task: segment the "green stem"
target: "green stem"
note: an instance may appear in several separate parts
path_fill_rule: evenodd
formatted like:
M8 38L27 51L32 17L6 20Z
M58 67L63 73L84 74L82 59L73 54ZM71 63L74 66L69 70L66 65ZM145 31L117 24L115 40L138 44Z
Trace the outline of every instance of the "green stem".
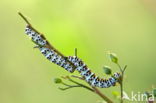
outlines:
M120 85L120 89L121 93L120 91L121 95L120 93L121 97L121 103L123 103L123 77L122 75Z
M77 87L82 87L78 85L72 85L74 86L69 86L65 88L60 88L59 86L59 89L64 90L65 90Z
M62 82L63 85L70 87L72 85L65 84L67 83Z
M121 96L120 100L121 99L120 103L123 103L123 85L124 73L127 67L127 66L126 64L124 68L122 69L119 63L118 62L117 64L121 72L121 77L119 82L120 84L120 98Z
M80 86L93 92L95 91L93 89L89 87L84 85L84 84L79 83L75 81L70 78L68 78L68 80Z

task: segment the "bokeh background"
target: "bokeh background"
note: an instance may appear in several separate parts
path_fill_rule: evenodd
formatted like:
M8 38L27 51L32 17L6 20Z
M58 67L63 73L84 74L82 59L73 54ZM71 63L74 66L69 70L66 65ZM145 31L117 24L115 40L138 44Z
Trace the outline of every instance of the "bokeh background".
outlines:
M156 4L155 0L0 0L0 73L0 103L74 103L98 103L101 99L100 97L82 88L77 88L65 91L61 91L57 89L59 85L53 84L53 78L68 75L72 75L63 69L51 63L43 57L37 49L33 49L34 44L32 43L24 33L25 23L17 13L19 11L26 15L33 25L36 28L46 36L51 43L63 53L68 56L74 54L74 47L78 48L78 56L84 60L92 70L100 76L104 75L102 68L105 64L111 66L113 71L119 71L116 65L110 62L107 55L107 51L115 52L118 56L120 63L123 67L126 63L128 66L124 83L125 90L130 96L131 91L138 92L143 92L152 88L156 83L156 53L156 11ZM119 91L119 87L114 87L107 89L101 89L102 92L117 102L117 100L111 95L112 91ZM78 73L74 73L74 75L78 75Z

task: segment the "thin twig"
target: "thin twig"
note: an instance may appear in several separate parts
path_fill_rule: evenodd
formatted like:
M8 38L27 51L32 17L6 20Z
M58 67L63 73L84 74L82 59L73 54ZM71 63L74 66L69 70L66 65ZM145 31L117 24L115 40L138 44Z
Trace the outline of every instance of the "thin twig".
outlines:
M103 94L100 90L95 87L92 87L94 90L96 94L97 94L104 100L108 103L113 103L113 101Z
M100 90L95 87L91 87L93 86L90 87L94 90L94 94L95 93L98 95L104 100L108 103L113 103L113 101L103 94ZM81 78L80 78L77 76L71 76L73 77L81 80L85 80Z
M123 70L124 73L125 71L127 67L127 66L126 64Z
M122 72L122 68L118 62L117 64L118 66L121 72Z
M125 65L125 66L122 70L122 68L118 62L117 64L121 72L121 77L119 82L120 86L120 99L121 99L120 103L123 103L123 85L124 73L127 67L127 65Z
M77 48L75 48L75 52L74 54L77 58Z
M18 12L18 13L29 26L31 26L30 22L27 20L27 19L22 13Z
M84 78L79 76L71 75L71 77L77 78L81 80L84 80Z
M75 85L71 86L69 86L65 88L58 87L60 88L58 89L65 90L77 87L82 87L78 85L73 86Z
M61 78L66 79L73 83L74 83L80 86L93 92L95 91L91 88L85 85L75 81L68 76L64 77Z
M121 77L120 87L121 97L121 103L123 103L123 77Z
M67 83L62 82L63 85L70 87L72 85L65 84Z

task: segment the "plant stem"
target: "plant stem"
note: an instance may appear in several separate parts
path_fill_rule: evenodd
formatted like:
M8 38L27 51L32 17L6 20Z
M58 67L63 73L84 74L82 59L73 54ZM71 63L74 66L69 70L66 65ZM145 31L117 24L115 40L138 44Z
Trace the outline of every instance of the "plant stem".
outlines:
M85 85L75 81L70 78L69 77L69 81L70 81L80 86L93 92L95 91L91 88Z
M104 100L108 103L112 103L114 102L105 95L98 89L95 87L91 87L93 91L92 92L96 93L98 95ZM71 76L73 77L81 80L85 80L80 77L76 76ZM70 81L76 83L77 84L78 83L79 84L81 83L79 83L75 81L70 78ZM82 83L81 86L84 86ZM73 81L71 81L71 80L72 80ZM90 87L89 86L89 88L90 88ZM86 89L87 89L87 88L86 87Z
M77 58L77 48L75 48L75 50L74 54Z
M93 88L95 93L98 95L104 100L108 103L113 103L113 101L103 94L100 90L95 87L91 87Z
M127 67L127 66L126 64L123 70L118 62L117 64L121 72L121 77L119 82L120 86L120 101L121 99L120 103L123 103L123 85L124 73Z
M30 22L27 20L27 19L22 13L18 12L18 13L24 20L27 24L31 26Z
M72 85L74 86L69 86L65 88L60 88L59 86L59 89L64 90L65 90L77 87L82 87L78 85Z
M123 103L123 80L122 79L120 83L120 87L121 99L121 103ZM123 76L120 78L123 79Z

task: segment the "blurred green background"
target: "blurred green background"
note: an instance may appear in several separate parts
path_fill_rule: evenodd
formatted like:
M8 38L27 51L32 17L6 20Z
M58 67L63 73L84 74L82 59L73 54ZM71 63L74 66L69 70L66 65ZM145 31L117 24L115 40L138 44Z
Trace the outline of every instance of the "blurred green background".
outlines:
M67 75L72 75L63 69L51 63L43 57L37 49L33 49L34 44L32 43L24 33L25 23L17 13L19 11L26 15L36 29L45 34L45 35L52 44L67 56L74 54L74 48L78 47L78 56L84 60L92 70L100 76L104 76L102 68L104 65L108 65L112 67L114 72L118 70L117 66L109 61L107 54L107 51L115 52L118 56L121 65L127 64L128 66L124 83L125 90L129 95L132 91L137 92L143 92L151 89L152 85L156 84L155 78L156 78L156 27L156 2L153 0L0 0L0 48L0 103L74 103L98 103L101 98L94 94L84 89L80 88L63 91L57 89L58 85L54 84L52 80L53 78ZM102 92L116 101L110 92L120 89L117 87L106 89L101 89ZM78 72L73 74L78 75Z

